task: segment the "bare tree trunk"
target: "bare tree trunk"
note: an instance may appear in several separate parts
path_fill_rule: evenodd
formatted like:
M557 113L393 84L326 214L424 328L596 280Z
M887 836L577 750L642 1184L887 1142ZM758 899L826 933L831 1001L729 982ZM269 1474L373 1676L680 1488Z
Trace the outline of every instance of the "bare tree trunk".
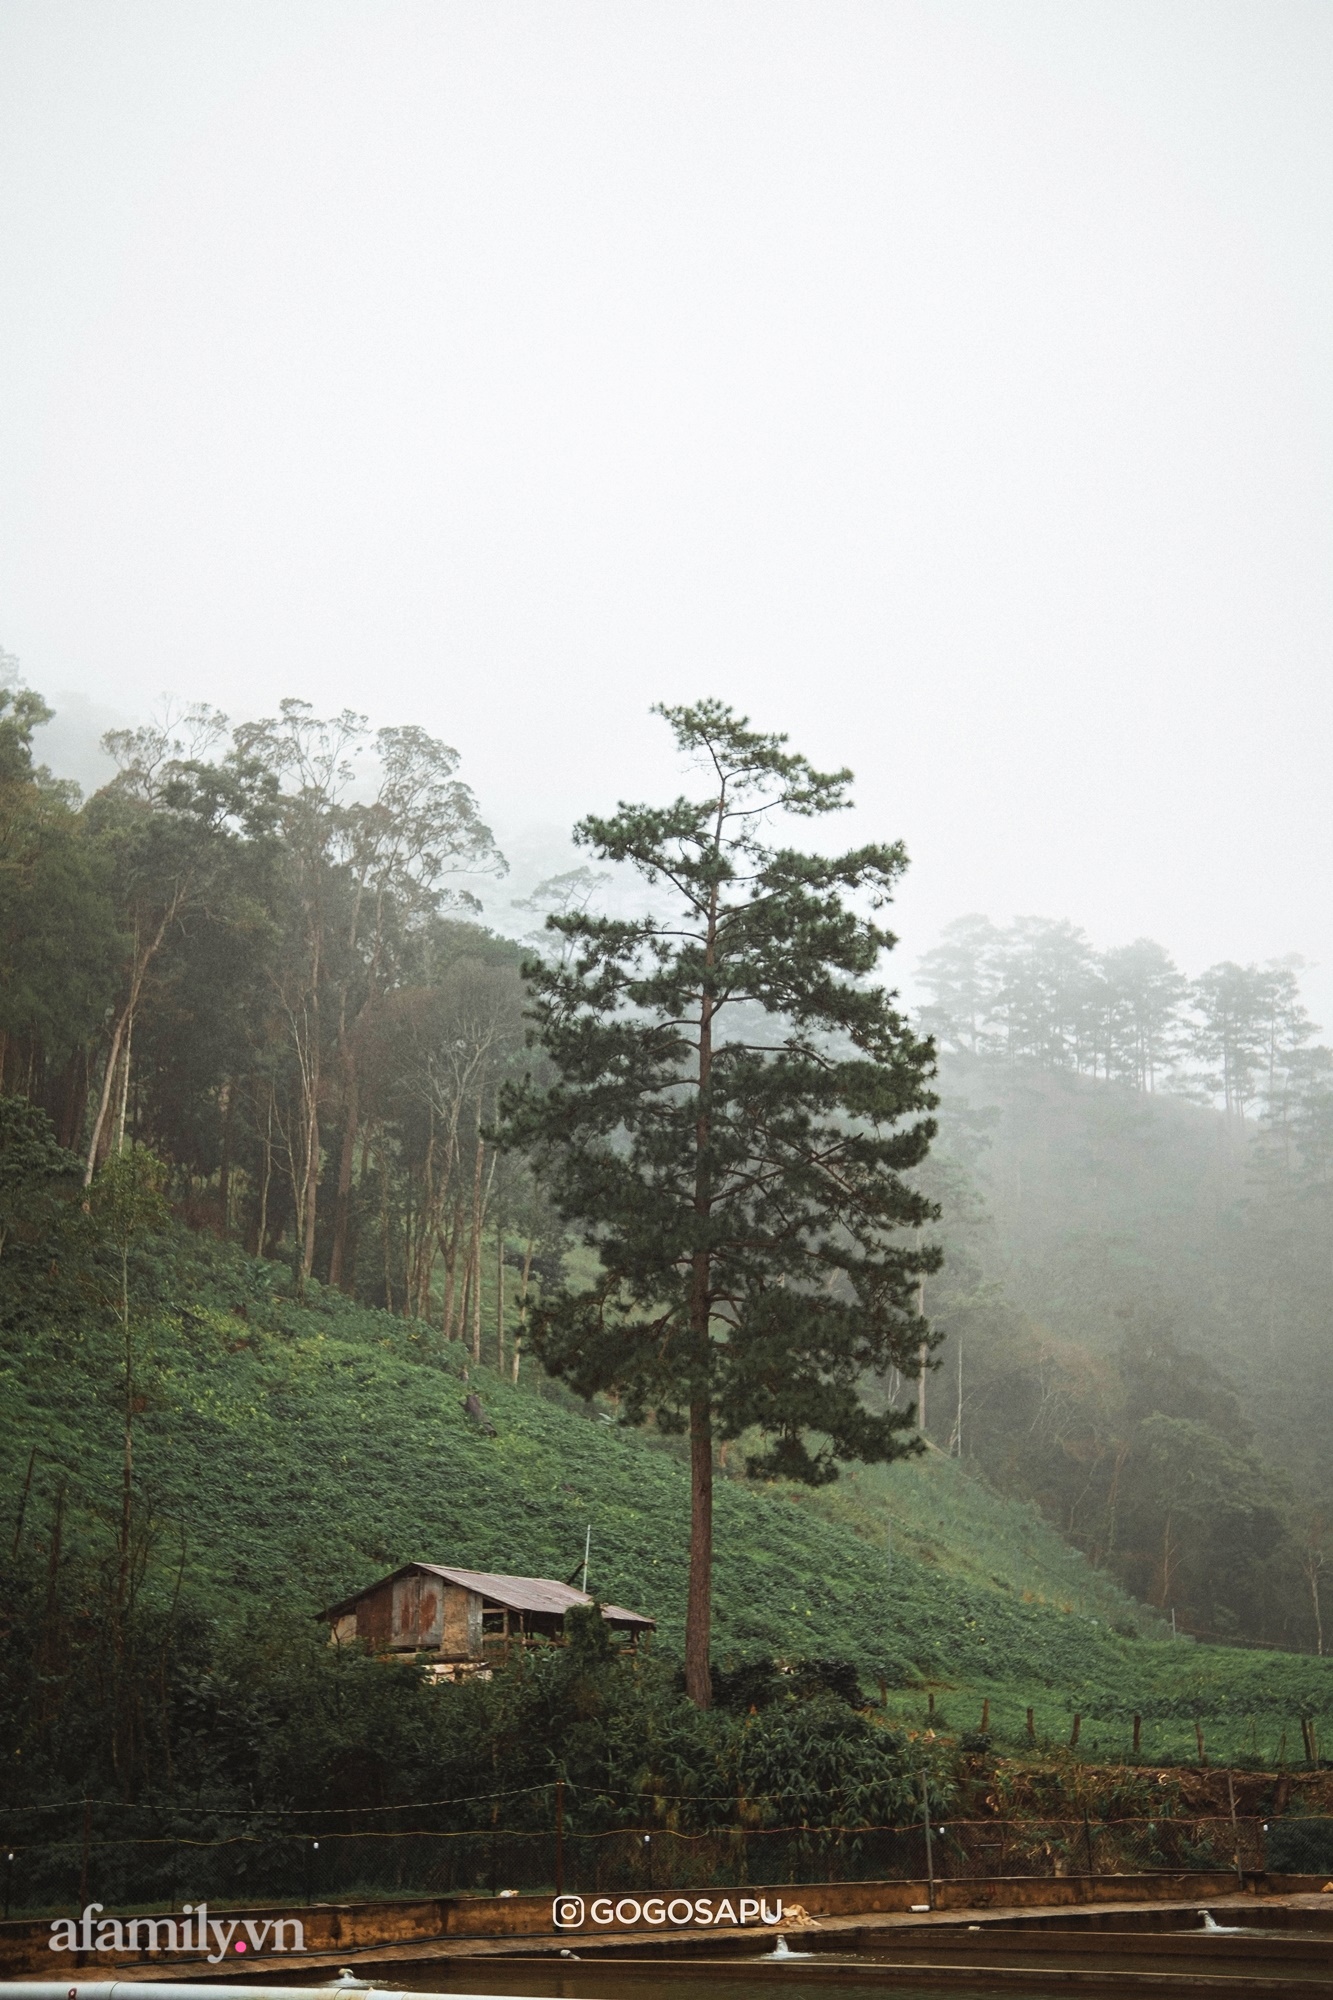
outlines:
M420 1201L414 1239L409 1241L407 1256L407 1296L404 1308L404 1316L429 1320L430 1273L433 1265L436 1234L437 1202L434 1172L434 1158L436 1142L434 1110L430 1114L429 1138L421 1181Z
M270 1081L267 1101L265 1131L263 1141L263 1157L257 1243L257 1254L261 1259L267 1256L268 1208L272 1174L273 1087Z
M404 1280L401 1316L409 1319L412 1315L413 1289L414 1285L416 1247L414 1213L410 1185L405 1197L402 1226L404 1266Z
M503 1377L505 1370L505 1266L504 1259L505 1239L502 1221L497 1217L496 1227L497 1249L497 1291L496 1314L497 1362L499 1373Z
M477 1228L474 1236L471 1309L472 1314L471 1349L474 1361L480 1366L482 1355L482 1259L483 1241L479 1215Z
M473 1358L478 1365L481 1361L481 1247L483 1209L482 1178L484 1147L481 1135L481 1101L478 1097L472 1203L472 1233L469 1260L469 1281L471 1292L471 1342Z
M442 1326L447 1341L455 1338L455 1311L458 1258L463 1232L463 1198L461 1194L456 1199L447 1242L443 1247L445 1266L445 1280Z
M1311 1550L1302 1563L1311 1592L1316 1638L1316 1655L1322 1658L1324 1651L1320 1589L1319 1582L1323 1564L1323 1553Z
M124 1347L124 1386L122 1500L117 1575L116 1604L118 1622L123 1615L128 1597L132 1531L133 1485L133 1348L128 1289L128 1249L121 1247L121 1300Z
M97 1112L95 1116L83 1176L84 1187L90 1185L103 1150L103 1140L120 1053L128 1025L132 1022L146 974L188 892L188 877L186 882L178 883L150 944L140 949L136 923L135 944L128 997L114 1028Z
M132 1012L128 1018L121 1056L121 1077L116 1125L115 1151L118 1157L123 1153L130 1082L134 1017Z
M1173 1572L1172 1559L1173 1555L1171 1537L1173 1523L1171 1511L1168 1507L1165 1517L1163 1532L1161 1583L1158 1602L1159 1608L1165 1609L1169 1601Z
M345 1278L353 1173L359 1114L359 1083L355 1062L349 1055L346 1060L347 1087L345 1097L344 1120L335 1203L335 1211L328 1283L347 1292L349 1286Z
M225 1242L230 1236L230 1186L233 1132L234 1088L231 1078L224 1078L219 1093L222 1116L219 1171L219 1202L221 1217L220 1235Z
M530 1236L526 1244L522 1269L518 1313L518 1321L513 1348L511 1379L516 1386L519 1379L521 1354L527 1326L527 1302L535 1239Z
M311 969L303 1008L308 1004L308 1025L304 1048L297 1048L302 1090L303 1159L297 1210L300 1251L300 1281L302 1285L313 1273L321 1144L319 1114L321 1079L321 1028L320 987L323 965L321 928L316 928L311 939Z
M302 1283L312 1275L315 1246L318 1175L320 1152L320 1138L317 1097L313 1088L310 1093L305 1138L305 1155L302 1190L303 1238L300 1270Z
M381 1244L385 1297L385 1310L391 1313L393 1309L393 1296L387 1159L386 1159L382 1133L378 1150L379 1155L381 1190Z
M118 1019L113 1029L99 1101L84 1167L83 1186L89 1186L95 1173L119 1061L120 1049L129 1015L128 1007Z

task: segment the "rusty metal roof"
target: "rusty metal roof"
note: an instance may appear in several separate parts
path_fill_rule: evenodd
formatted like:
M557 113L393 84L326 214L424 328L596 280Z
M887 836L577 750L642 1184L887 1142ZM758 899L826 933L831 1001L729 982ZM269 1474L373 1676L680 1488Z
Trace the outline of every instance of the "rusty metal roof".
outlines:
M422 1562L408 1564L321 1613L325 1619L344 1614L374 1590L412 1572L434 1575L480 1595L485 1601L505 1608L560 1616L574 1606L593 1604L593 1596L556 1580L474 1571ZM655 1620L621 1607L607 1604L602 1606L603 1617L613 1625L655 1630Z

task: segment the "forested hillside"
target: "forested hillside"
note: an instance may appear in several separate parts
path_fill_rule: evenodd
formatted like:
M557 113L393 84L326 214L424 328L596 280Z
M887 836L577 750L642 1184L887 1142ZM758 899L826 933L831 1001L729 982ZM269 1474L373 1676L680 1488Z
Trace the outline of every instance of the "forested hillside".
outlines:
M592 1516L599 1587L660 1614L668 1651L679 1622L685 1475L667 1440L627 1438L610 1403L585 1416L543 1376L525 1341L534 1305L587 1255L561 1223L529 1161L491 1138L504 1082L539 1059L525 1045L522 949L478 925L464 884L504 865L448 748L411 727L381 729L286 702L276 718L234 729L205 709L109 740L121 775L88 802L32 761L42 702L21 687L0 692L0 1082L4 1091L0 1266L8 1362L0 1397L15 1554L38 1598L68 1558L116 1626L143 1579L226 1623L253 1597L313 1607L415 1554L568 1573ZM994 929L968 919L927 962L941 1061L941 1131L918 1182L940 1205L945 1262L922 1296L940 1344L925 1389L928 1462L851 1472L823 1495L726 1479L719 1504L718 1639L721 1656L813 1646L901 1687L925 1677L992 1690L1001 1723L1073 1684L1115 1627L1183 1630L1323 1650L1321 1583L1333 1510L1324 1444L1332 1414L1327 1059L1301 1009L1293 967L1220 967L1190 988L1157 946L1097 956L1070 924ZM473 1435L457 1407L464 1367L498 1413L498 1441ZM1145 1704L1152 1671L1132 1662L1131 1687L1106 1668L1104 1712ZM582 874L549 885L538 903L568 911L593 887ZM914 1402L915 1381L867 1383L870 1401Z
M1009 1491L1036 1497L1051 1520L1135 1592L1195 1629L1323 1648L1321 1576L1333 1550L1328 1438L1333 1420L1333 1239L1329 1059L1301 1005L1293 966L1221 967L1190 989L1161 950L1143 944L1098 958L1071 925L1023 925L1006 935L972 918L926 961L942 1054L942 1131L928 1173L944 1205L949 1256L927 1305L949 1338L926 1394L931 1436L957 1452L961 1348L963 1451Z

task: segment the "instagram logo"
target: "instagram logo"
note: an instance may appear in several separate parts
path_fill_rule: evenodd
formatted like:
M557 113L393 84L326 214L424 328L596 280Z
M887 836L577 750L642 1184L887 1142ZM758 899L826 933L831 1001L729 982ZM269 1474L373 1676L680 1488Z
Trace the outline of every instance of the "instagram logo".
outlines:
M553 1906L553 1921L556 1928L577 1928L583 1926L585 1915L584 1898L577 1896L560 1896L555 1899Z

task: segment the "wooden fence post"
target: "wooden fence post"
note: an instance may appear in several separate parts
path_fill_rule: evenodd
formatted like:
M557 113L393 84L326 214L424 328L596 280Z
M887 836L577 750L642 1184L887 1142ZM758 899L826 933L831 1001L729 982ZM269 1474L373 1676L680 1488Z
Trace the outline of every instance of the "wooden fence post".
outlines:
M1141 1729L1142 1719L1140 1714L1136 1712L1133 1716L1133 1733L1132 1756L1136 1759L1140 1756L1141 1744Z
M932 1833L927 1775L923 1767L921 1778L923 1822L924 1826L928 1889L928 1905L932 1911L935 1906L935 1889L933 1860Z
M1241 1851L1240 1831L1238 1823L1233 1773L1228 1769L1228 1791L1230 1814L1232 1824L1236 1874L1240 1887L1244 1887L1244 1874Z
M1033 1707L1028 1707L1026 1711L1026 1728L1027 1738L1030 1743L1035 1743L1036 1737Z
M1073 1720L1070 1741L1070 1749L1075 1748L1078 1744L1081 1726L1081 1714L1075 1713Z

